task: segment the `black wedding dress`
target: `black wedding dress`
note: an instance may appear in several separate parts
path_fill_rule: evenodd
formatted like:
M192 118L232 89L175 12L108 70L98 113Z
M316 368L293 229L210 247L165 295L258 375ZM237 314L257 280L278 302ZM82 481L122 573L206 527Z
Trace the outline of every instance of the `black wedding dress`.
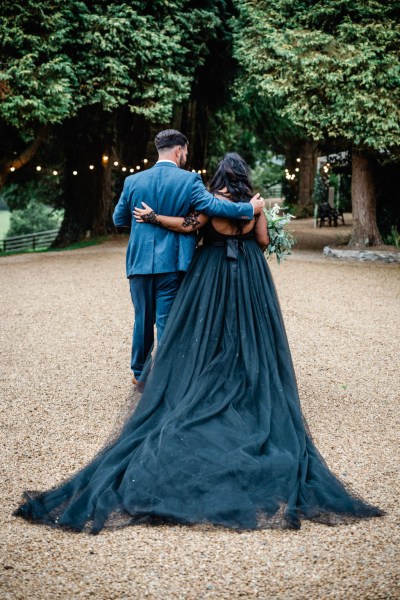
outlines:
M344 486L329 469L313 443L300 407L294 369L276 293L268 266L252 232L241 236L226 236L217 232L209 221L203 230L203 245L198 248L173 305L164 334L153 359L148 361L144 375L144 389L138 404L111 439L89 464L54 488L43 492L25 491L23 503L12 513L30 521L95 534L105 527L113 528L140 523L206 523L241 530L277 527L298 529L303 518L331 525L384 514L381 510L365 502Z

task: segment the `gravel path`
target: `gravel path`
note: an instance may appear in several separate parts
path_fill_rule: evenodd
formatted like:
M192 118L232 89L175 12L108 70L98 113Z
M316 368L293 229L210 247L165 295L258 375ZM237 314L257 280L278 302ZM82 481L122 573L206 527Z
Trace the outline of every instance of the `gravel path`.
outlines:
M138 526L92 536L35 526L11 516L23 489L46 489L78 469L102 446L131 391L129 364L132 312L124 266L125 240L119 240L75 251L9 257L0 259L2 321L1 334L2 445L0 534L1 554L0 598L12 599L186 599L359 599L400 598L397 552L399 537L398 482L399 380L398 372L400 271L396 265L373 265L340 262L298 249L290 260L281 266L271 263L287 327L304 410L316 443L332 469L368 500L388 511L387 517L333 528L306 522L300 531L264 531L240 533L201 526Z

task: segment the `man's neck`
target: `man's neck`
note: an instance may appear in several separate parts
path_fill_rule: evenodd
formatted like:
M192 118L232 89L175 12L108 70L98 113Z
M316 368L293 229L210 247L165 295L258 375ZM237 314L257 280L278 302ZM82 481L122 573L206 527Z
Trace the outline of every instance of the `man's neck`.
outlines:
M171 162L177 166L179 166L176 161L175 155L170 153L166 153L164 154L159 154L157 163L158 162Z
M178 166L176 162L170 159L163 158L159 158L157 162L168 162L172 163L177 166Z

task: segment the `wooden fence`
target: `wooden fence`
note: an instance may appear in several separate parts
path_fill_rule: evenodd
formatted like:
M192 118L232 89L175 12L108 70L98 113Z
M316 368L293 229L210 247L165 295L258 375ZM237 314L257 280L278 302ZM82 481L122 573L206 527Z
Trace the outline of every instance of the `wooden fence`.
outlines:
M10 237L0 240L0 252L16 252L29 249L43 249L48 248L57 236L59 229L55 229L46 231L17 236Z
M282 194L282 185L278 184L275 184L266 189L266 194L263 196L266 198L281 198Z

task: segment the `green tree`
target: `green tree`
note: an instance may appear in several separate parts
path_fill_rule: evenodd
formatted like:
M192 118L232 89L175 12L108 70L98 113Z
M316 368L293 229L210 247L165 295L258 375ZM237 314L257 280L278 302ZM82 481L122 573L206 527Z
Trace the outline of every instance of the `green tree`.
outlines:
M16 209L11 214L10 227L7 233L7 237L22 235L42 231L46 231L56 229L60 226L63 211L55 209L49 206L32 199L28 204L25 209Z
M19 183L10 183L0 191L0 205L6 206L11 212L10 226L7 232L7 237L58 228L63 218L63 210L59 208L62 204L59 181L59 177L51 175L37 175L24 181L21 177Z
M268 195L268 190L273 186L277 184L282 184L284 176L284 169L280 162L277 162L271 151L267 151L258 157L254 165L251 170L251 177L254 188L264 196Z
M58 176L37 174L36 176L30 177L26 180L21 179L17 182L11 183L4 187L0 192L0 203L5 206L12 212L18 210L25 211L32 200L36 204L46 204L51 207L62 208L62 196L60 186L60 181Z
M315 204L320 204L328 201L328 186L326 180L325 182L320 173L317 173L314 180L313 197Z
M201 9L186 0L133 0L128 4L115 1L31 0L20 4L4 0L0 25L0 54L3 67L0 73L0 128L18 130L20 146L22 140L28 144L14 155L2 156L3 176L25 164L32 158L51 125L63 124L65 132L61 136L66 152L65 178L66 204L65 218L58 242L69 243L83 237L88 229L94 236L103 233L109 224L112 205L110 167L115 141L115 125L119 109L127 109L140 117L159 122L170 120L175 106L189 95L195 69L207 52L207 41L219 21L216 8ZM104 153L109 156L108 164L102 164L101 158ZM90 173L89 163L96 167Z
M277 0L273 3L266 0L235 0L239 15L235 23L235 54L243 67L245 80L256 101L257 96L272 98L276 100L279 113L301 128L309 139L321 145L328 144L340 149L350 148L352 152L352 200L354 225L351 242L358 245L381 244L381 237L376 224L376 188L374 178L374 164L377 158L392 159L398 155L400 144L400 72L399 59L400 33L398 4L379 0L289 0Z

